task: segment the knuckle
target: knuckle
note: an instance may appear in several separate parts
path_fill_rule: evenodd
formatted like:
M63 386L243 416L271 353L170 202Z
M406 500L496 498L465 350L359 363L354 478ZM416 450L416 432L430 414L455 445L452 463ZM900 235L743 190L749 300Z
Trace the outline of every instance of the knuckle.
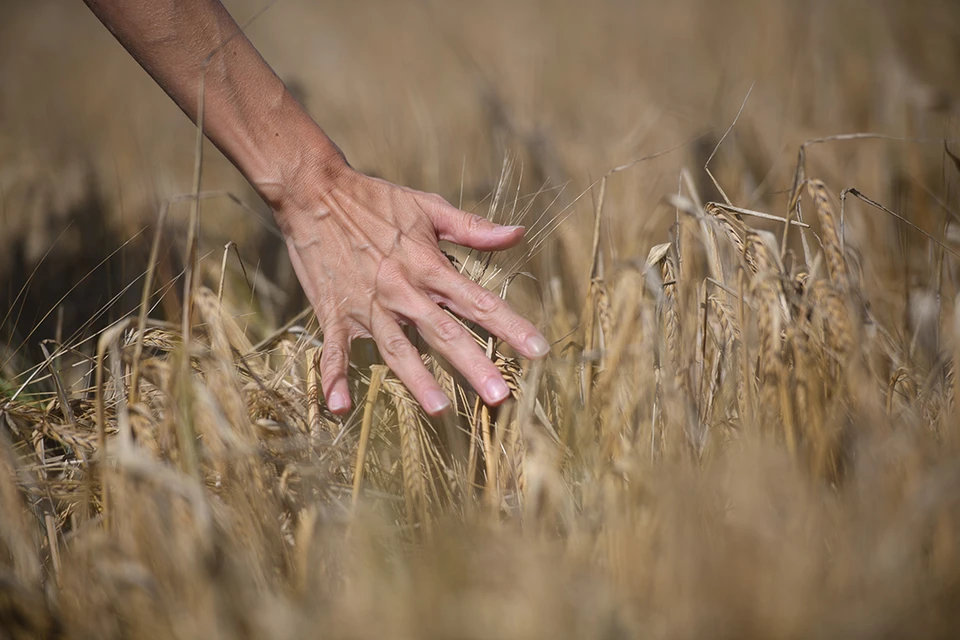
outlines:
M409 278L406 271L400 263L393 259L385 259L381 263L378 269L376 279L376 286L379 291L390 296L402 295L410 286Z
M384 356L395 360L399 360L405 357L411 350L412 346L407 338L401 334L396 334L388 337L383 340L380 345Z
M405 280L405 271L397 260L390 258L385 258L379 264L377 272L377 281L382 284L393 285L399 284Z
M486 219L476 214L466 214L465 225L468 231L480 231L485 225Z
M497 312L502 308L503 302L501 298L491 291L479 286L472 294L472 303L474 307L482 316L487 317Z
M322 348L321 357L321 368L328 368L342 367L347 360L347 352L344 346L334 343L325 343Z
M445 343L451 343L459 339L462 335L462 328L454 319L445 316L434 323L434 329L439 340Z

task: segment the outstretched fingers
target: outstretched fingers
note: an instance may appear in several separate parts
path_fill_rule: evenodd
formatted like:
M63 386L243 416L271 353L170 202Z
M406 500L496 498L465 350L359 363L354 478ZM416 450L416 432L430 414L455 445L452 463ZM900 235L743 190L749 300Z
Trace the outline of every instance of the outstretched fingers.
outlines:
M541 359L549 353L550 345L544 337L531 322L513 310L507 302L494 293L460 274L451 272L437 287L437 293L444 297L449 308L459 315L480 325L506 342L519 353L528 358Z
M412 305L412 312L406 314L416 325L419 332L429 344L463 374L472 387L477 391L486 404L496 406L508 398L510 391L499 370L491 361L464 327L425 295L417 295Z
M449 408L450 401L433 376L422 362L418 351L406 336L398 323L384 309L375 309L371 321L371 334L377 344L383 360L405 385L429 415L436 416L441 414Z

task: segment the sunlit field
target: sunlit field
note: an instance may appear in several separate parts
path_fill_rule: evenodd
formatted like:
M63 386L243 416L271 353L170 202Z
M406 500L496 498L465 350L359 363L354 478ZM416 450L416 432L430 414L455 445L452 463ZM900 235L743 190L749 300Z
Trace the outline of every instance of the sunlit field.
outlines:
M322 339L268 209L210 144L202 146L200 189L193 190L197 130L79 2L41 2L0 2L0 619L0 638L902 638L953 638L960 632L960 415L957 404L960 343L960 5L945 1L765 0L423 2L286 0L226 2L263 54L358 170L428 192L497 221L528 226L524 245L496 255L443 247L461 271L506 298L541 327L553 346L549 358L534 364L467 322L512 388L512 400L489 409L455 371L421 342L423 360L454 402L449 416L429 419L367 341L353 345L350 416L334 417L318 390ZM199 214L198 260L188 260L188 227Z

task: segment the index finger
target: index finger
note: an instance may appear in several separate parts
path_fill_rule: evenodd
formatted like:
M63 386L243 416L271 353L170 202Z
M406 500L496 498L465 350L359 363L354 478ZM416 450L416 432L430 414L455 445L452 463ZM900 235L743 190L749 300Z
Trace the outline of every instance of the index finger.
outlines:
M445 299L446 306L459 315L480 325L507 343L519 353L531 359L541 359L549 353L550 345L544 337L531 322L513 310L505 300L451 268L444 278L444 282L436 287L436 292Z

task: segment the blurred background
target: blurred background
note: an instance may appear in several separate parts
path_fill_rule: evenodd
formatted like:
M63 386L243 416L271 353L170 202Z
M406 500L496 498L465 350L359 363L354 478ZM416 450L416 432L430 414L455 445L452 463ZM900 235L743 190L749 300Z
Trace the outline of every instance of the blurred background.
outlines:
M714 160L718 180L734 204L783 214L799 145L805 140L839 133L870 132L921 139L958 136L960 5L946 0L743 0L462 2L363 0L352 2L277 1L251 24L248 35L357 168L418 189L433 191L480 213L509 161L525 195L544 189L532 213L561 210L610 168L669 149L677 150L639 165L611 180L604 243L614 261L643 259L654 237L662 237L676 214L662 199L677 189L681 167L689 169L704 200L720 198L701 167L754 86L741 117ZM28 359L38 339L88 335L133 308L158 214L163 202L190 191L195 128L78 0L0 3L0 290L3 343ZM203 190L227 190L250 205L258 216L221 197L204 202L202 251L215 279L224 243L234 240L256 286L250 301L265 325L274 325L302 308L304 302L266 208L219 153L208 144L203 172ZM922 227L924 211L940 220L931 192L947 200L951 181L943 146L864 141L820 146L810 152L808 173L894 205L908 202ZM588 258L594 194L579 201L538 267L563 276L562 305L578 305L590 274L563 272ZM188 206L173 206L162 244L159 283L172 283L181 269ZM891 220L853 207L847 233L902 253L904 239ZM155 314L173 316L179 307L179 286L167 286ZM225 3L240 23L264 8L262 0Z
M420 417L401 384L358 358L350 382L369 399L345 421L335 420L317 396L309 332L274 331L307 306L267 208L212 145L204 148L203 191L231 195L204 199L200 242L204 285L195 300L212 348L180 361L179 334L167 328L115 339L102 392L89 361L99 330L137 308L152 240L160 238L152 317L178 318L189 203L174 203L161 227L158 212L193 187L195 128L78 0L0 0L0 394L9 400L0 408L0 637L294 638L322 634L348 638L641 638L956 637L960 619L960 440L957 318L960 252L960 3L955 0L473 0L290 0L225 2L248 35L355 167L487 215L500 185L519 197L536 229L559 226L528 268L542 285L553 353L541 370L505 356L495 359L522 399L490 414L435 360L432 366L460 407L440 425ZM821 178L834 196L854 187L889 211L846 198L839 243L828 196L801 200L816 241L809 256L785 241L774 268L771 249L785 225L754 218L725 248L725 269L710 270L702 202L727 198L739 207L787 217L799 151L805 140L879 133L805 147L806 178ZM607 278L591 278L598 179L608 177L599 242ZM45 357L39 345L49 338L77 351ZM365 475L357 437L373 431ZM214 297L226 264L223 305Z

